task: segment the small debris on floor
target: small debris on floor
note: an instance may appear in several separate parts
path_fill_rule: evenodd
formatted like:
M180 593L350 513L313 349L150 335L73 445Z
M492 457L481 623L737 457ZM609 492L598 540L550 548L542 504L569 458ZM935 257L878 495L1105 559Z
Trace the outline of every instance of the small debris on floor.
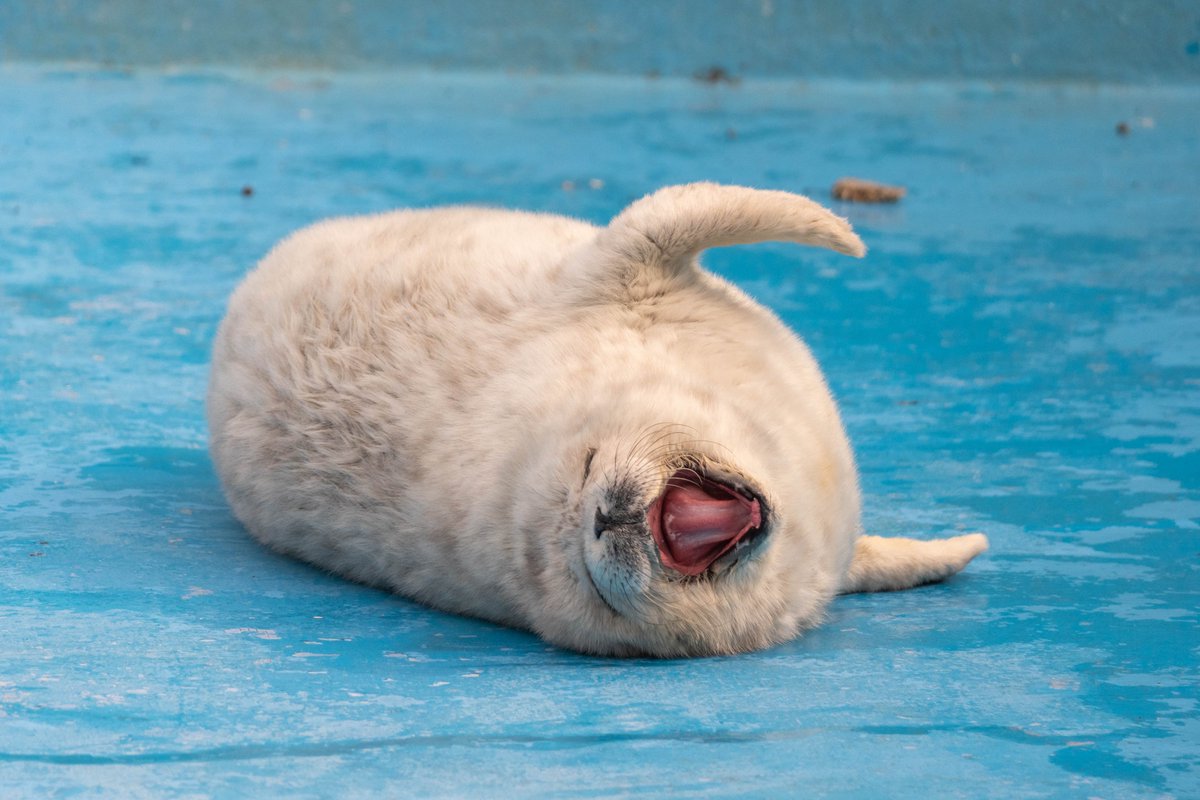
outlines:
M695 78L701 82L713 85L722 83L731 85L739 83L740 79L736 77L723 67L715 65L714 66L696 73Z
M873 203L893 203L899 201L907 192L905 187L889 185L857 178L847 177L836 181L832 189L832 194L835 199L852 202Z
M1157 123L1153 117L1143 116L1134 118L1132 121L1121 120L1117 124L1115 129L1118 136L1126 136L1130 134L1134 128L1149 129L1153 129Z
M254 188L249 185L244 185L241 190L241 195L244 197L248 197L253 196L254 192Z

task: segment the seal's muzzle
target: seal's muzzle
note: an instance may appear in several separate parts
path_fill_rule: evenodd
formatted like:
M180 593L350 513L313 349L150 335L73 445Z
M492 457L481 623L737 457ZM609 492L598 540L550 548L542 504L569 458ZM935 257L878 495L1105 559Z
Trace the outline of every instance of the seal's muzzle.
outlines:
M686 576L699 575L751 533L760 529L763 523L762 510L758 499L746 496L732 487L692 470L678 470L667 483L667 487L647 511L647 522L658 548L661 562L666 566Z

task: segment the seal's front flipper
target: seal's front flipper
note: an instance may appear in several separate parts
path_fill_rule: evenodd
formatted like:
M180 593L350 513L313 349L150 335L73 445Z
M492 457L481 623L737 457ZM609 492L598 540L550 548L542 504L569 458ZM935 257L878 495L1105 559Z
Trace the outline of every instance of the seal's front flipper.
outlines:
M707 248L767 241L787 241L827 248L860 258L866 249L847 221L806 197L786 192L707 183L695 183L663 188L631 204L602 230L582 261L582 271L589 281L610 294L647 295L666 290L671 282L695 272L695 257Z
M988 548L988 540L983 534L975 533L946 539L924 541L905 538L888 538L873 536L861 536L857 541L853 561L840 589L841 593L885 591L905 589L942 580L960 571L976 556Z

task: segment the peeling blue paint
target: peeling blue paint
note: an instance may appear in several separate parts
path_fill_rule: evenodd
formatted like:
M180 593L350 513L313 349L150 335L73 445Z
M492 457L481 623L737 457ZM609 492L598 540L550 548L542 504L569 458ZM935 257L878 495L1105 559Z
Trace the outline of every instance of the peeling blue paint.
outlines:
M323 72L112 71L10 66L0 75L0 603L0 795L174 795L578 795L1192 798L1200 794L1200 209L1200 92L1194 88L1080 89L1008 85L755 81L708 87L690 81ZM865 262L777 245L710 252L706 261L772 307L813 345L839 397L863 472L867 528L884 535L986 530L994 548L955 581L910 592L838 599L825 626L792 643L749 656L681 662L605 661L558 651L523 633L440 614L273 555L254 545L229 515L204 448L203 405L208 350L229 290L274 241L299 225L331 215L467 201L540 209L603 221L633 198L662 184L706 178L806 191L821 200L844 173L906 184L910 195L894 207L841 205L872 248Z

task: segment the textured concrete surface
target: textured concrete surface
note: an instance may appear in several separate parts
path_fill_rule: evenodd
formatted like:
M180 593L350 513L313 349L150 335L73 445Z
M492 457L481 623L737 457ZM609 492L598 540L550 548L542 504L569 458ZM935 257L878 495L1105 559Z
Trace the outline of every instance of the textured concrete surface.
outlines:
M112 72L24 67L0 69L0 796L672 796L1193 798L1200 795L1200 296L1199 91L765 82L709 87L691 81L294 73ZM955 581L907 593L840 598L821 630L763 654L684 662L601 661L550 649L529 635L430 611L273 555L254 545L227 512L206 455L202 408L209 346L228 291L277 238L317 217L469 200L561 212L602 222L633 198L662 184L703 178L806 191L819 198L844 174L902 183L910 194L896 207L843 206L873 250L862 263L784 245L713 251L706 262L765 301L810 342L827 370L860 458L871 532L928 536L983 529L994 548Z
M377 0L158 0L8 0L0 5L0 61L71 61L117 65L205 64L258 66L453 68L559 73L583 71L637 75L926 79L951 78L1195 83L1200 80L1200 6L1192 0L1011 0L1001 3L984 0L591 0L584 2L509 0L458 0L448 3Z

